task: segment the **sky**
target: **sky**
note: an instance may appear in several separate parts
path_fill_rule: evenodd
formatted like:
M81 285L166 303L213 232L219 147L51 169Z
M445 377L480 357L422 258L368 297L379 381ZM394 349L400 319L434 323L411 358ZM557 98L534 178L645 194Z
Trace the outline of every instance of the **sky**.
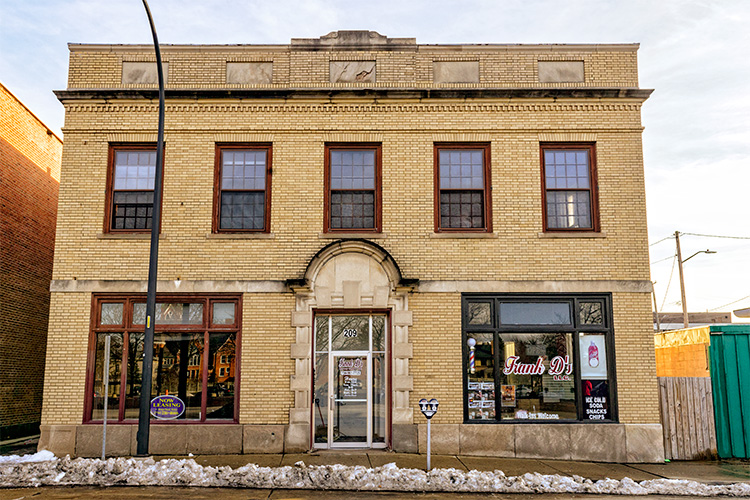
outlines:
M750 307L750 205L746 197L750 182L750 78L750 3L746 0L556 0L369 1L313 0L303 1L151 0L150 5L161 44L288 44L291 38L316 38L335 30L354 29L371 30L390 37L415 37L420 44L501 43L639 43L639 86L655 90L642 111L651 268L659 311L681 312L679 278L675 258L674 231L680 231L683 260L703 249L716 254L699 254L684 264L686 299L689 311L727 311ZM51 91L66 88L68 53L67 43L144 44L153 43L141 0L2 0L0 7L0 81L59 136L64 120L63 108Z

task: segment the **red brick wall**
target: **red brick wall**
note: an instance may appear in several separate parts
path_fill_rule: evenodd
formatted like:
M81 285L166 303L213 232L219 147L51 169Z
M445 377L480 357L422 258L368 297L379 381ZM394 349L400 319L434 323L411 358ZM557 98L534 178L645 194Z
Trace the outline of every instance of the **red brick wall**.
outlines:
M51 279L62 146L60 139L53 134L0 83L0 399L0 440L25 434L40 422L49 304L49 284Z

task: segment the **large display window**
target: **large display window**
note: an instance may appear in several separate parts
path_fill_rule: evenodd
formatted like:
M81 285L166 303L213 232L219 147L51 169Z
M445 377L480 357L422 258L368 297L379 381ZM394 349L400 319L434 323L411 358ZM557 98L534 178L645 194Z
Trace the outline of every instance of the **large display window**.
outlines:
M614 358L611 319L611 297L607 295L490 295L464 294L462 301L463 358L464 362L464 421L473 423L547 421L587 421L612 422L617 420L617 409L614 390Z
M222 295L202 296L190 295L160 296L156 298L154 348L151 397L169 395L178 397L184 404L184 412L172 422L237 422L237 388L239 360L239 340L241 312L241 298L236 295ZM142 372L144 326L146 313L146 295L130 296L94 295L92 307L92 321L84 418L84 422L101 422L104 414L104 371L109 370L107 394L107 421L133 423L138 419ZM110 337L109 366L105 367L107 356L105 351L106 337Z

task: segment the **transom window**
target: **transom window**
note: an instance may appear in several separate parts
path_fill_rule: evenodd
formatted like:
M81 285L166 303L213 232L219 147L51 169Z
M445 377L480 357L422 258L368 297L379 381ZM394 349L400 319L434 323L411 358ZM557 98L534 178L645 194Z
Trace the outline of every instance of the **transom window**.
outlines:
M346 145L328 144L326 150L325 174L326 178L326 203L325 228L326 232L356 232L360 231L379 232L381 227L381 145L360 144Z
M267 144L259 145L217 145L216 162L216 184L214 206L214 232L269 232L270 224L271 146Z
M614 358L611 319L611 304L609 295L489 295L465 294L463 300L464 416L465 422L538 421L617 421L613 368Z
M447 231L491 231L491 216L489 194L489 145L459 144L437 144L435 148L436 180L436 207L435 228L436 232Z
M110 149L110 165L108 177L107 202L105 232L150 232L153 214L154 190L156 167L156 147L152 145L113 145Z
M151 397L174 394L185 403L185 411L179 420L201 422L212 421L237 421L237 394L236 390L240 323L240 298L236 296L158 296L156 305L153 367ZM108 391L108 421L123 422L135 422L138 418L142 367L145 312L145 296L120 296L100 295L93 298L95 321L91 334L85 412L85 422L101 422L103 418L104 400L105 340L110 337L109 386Z
M598 230L594 144L542 144L542 159L544 178L544 188L545 230L553 231L566 230Z

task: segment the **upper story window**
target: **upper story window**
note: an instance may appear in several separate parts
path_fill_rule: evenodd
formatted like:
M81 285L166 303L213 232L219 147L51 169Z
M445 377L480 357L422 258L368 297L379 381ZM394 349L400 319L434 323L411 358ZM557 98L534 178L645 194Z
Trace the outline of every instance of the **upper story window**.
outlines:
M490 148L489 144L435 144L435 155L436 180L435 187L435 232L457 231L491 232L490 171Z
M381 232L381 146L377 144L326 144L325 161L326 203L325 208L325 232Z
M149 144L111 145L107 187L107 201L105 227L105 232L150 232L153 213L155 174L156 170L156 146Z
M265 144L259 145L233 144L231 145L217 145L216 160L213 232L270 232L271 145Z
M593 144L541 144L541 151L544 188L544 231L599 231L595 159L595 148Z

